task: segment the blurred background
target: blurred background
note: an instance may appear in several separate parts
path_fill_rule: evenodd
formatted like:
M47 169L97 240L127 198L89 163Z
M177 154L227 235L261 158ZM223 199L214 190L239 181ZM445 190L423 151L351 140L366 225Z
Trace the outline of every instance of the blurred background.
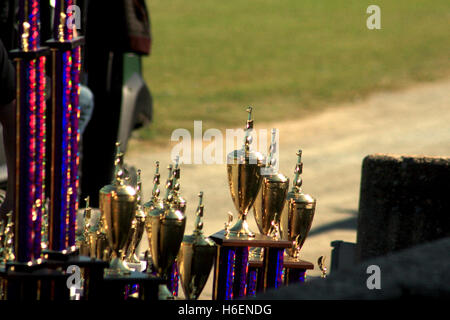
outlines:
M431 3L423 0L369 1L350 0L344 1L285 0L223 1L199 0L195 2L152 0L147 2L151 18L153 39L152 54L143 60L143 75L151 89L155 102L155 122L138 133L137 138L165 142L174 128L191 128L193 120L203 120L203 127L221 128L242 125L242 108L253 104L257 109L255 116L259 122L300 118L339 102L360 100L375 92L404 88L418 82L431 81L447 76L450 70L449 3L444 0L436 0ZM369 30L365 24L370 15L365 11L373 3L381 8L381 30Z
M155 160L159 160L164 168L171 162L171 133L178 128L185 128L193 134L193 120L201 120L204 129L244 128L246 117L245 106L254 106L255 129L278 128L280 133L280 171L292 180L298 148L303 150L304 172L304 191L317 198L317 210L310 234L302 250L302 258L316 264L310 275L318 276L317 258L323 254L329 267L332 241L341 240L355 243L362 159L370 153L450 155L450 37L449 33L450 3L444 0L430 2L417 0L375 1L296 0L214 1L209 0L181 1L147 0L152 25L152 55L144 58L142 72L153 97L153 122L134 132L126 157L128 164L143 170L144 198L150 197ZM192 231L198 191L205 192L205 233L209 235L223 228L228 211L235 212L228 188L225 165L205 165L183 164L181 178L181 193L188 200L186 234ZM366 10L373 3L381 8L381 29L369 30L365 24L370 15ZM210 298L211 282L210 278L202 297ZM252 211L248 219L253 230L257 230ZM162 182L167 177L163 169Z

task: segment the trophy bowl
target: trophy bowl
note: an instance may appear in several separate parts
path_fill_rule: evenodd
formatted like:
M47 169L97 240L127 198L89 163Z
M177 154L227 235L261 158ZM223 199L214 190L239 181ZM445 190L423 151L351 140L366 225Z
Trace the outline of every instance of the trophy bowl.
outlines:
M249 228L246 218L249 210L255 202L262 181L261 168L263 167L264 159L262 155L256 152L246 150L235 150L228 155L227 164L228 184L229 184L232 200L238 212L238 221L229 230L229 235L240 237L254 237L254 233Z
M289 192L287 196L286 203L280 219L280 226L281 236L283 240L293 241L293 247L286 250L287 254L291 257L297 259L299 258L299 253L307 237L311 227L315 212L316 200L309 195L301 193L297 194L294 192Z
M216 252L216 246L210 239L199 238L194 235L190 235L184 237L177 260L179 264L179 268L181 283L186 299L195 300L199 297L207 281L213 265Z
M289 179L279 173L278 174L265 176L263 177L260 190L257 196L253 207L256 223L261 234L268 235L272 223L276 216L278 221L275 222L278 223L285 204L286 197L289 185Z
M129 273L130 269L123 264L122 257L122 250L128 239L133 220L135 215L136 207L136 193L134 188L128 185L119 184L110 192L110 196L100 197L100 207L104 221L105 231L112 253L112 258L109 273L114 274Z
M150 227L150 234L148 234L151 254L154 269L159 276L166 280L169 278L169 274L178 254L185 230L186 223L186 219L182 212L174 208L172 203L170 203L167 208L154 210L153 215L149 216L146 225L148 230ZM164 295L164 299L171 299L173 298L167 286L163 286L162 293ZM158 210L161 214L156 214Z
M216 252L216 246L213 241L204 237L202 229L203 229L203 218L204 206L202 202L203 200L203 192L199 192L199 203L196 214L195 228L193 234L184 236L177 260L179 268L181 283L186 298L192 300L198 299L207 281L213 265Z

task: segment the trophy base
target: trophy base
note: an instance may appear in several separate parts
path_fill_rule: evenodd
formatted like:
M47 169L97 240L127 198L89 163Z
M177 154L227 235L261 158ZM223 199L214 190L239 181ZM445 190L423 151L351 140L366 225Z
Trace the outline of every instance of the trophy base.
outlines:
M140 262L137 263L125 261L124 263L131 271L135 271L140 272L142 271L142 266Z
M108 269L105 269L105 274L108 275L124 275L129 274L131 273L131 269L126 266L122 260L117 257L114 257L112 260Z
M241 218L239 218L239 220L229 229L227 235L240 238L253 238L255 237L255 233L251 231L246 220Z

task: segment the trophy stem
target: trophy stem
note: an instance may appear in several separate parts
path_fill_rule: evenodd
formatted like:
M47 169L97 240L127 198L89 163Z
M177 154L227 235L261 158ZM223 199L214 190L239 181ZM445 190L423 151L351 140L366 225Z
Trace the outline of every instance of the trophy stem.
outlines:
M234 225L234 226L229 229L229 235L239 237L251 238L255 237L255 233L251 231L248 225L246 218L246 214L241 214L238 220Z

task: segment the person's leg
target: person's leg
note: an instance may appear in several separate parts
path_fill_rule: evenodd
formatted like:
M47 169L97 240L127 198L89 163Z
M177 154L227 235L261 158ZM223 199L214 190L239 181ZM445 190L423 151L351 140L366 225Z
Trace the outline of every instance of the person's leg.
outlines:
M6 197L0 208L0 218L4 219L6 215L9 211L13 210L14 204L14 179L15 143L15 116L14 112L15 108L15 101L14 101L6 105L0 106L0 122L3 127L3 134L5 153L7 164L8 180Z
M99 190L105 185L110 184L112 180L114 169L115 142L117 142L122 94L123 53L119 52L115 53L100 49L94 52L91 50L88 62L89 66L88 84L93 93L95 107L93 111L91 119L85 130L82 138L83 152L81 164L81 195L80 200L90 196L91 206L98 207Z

